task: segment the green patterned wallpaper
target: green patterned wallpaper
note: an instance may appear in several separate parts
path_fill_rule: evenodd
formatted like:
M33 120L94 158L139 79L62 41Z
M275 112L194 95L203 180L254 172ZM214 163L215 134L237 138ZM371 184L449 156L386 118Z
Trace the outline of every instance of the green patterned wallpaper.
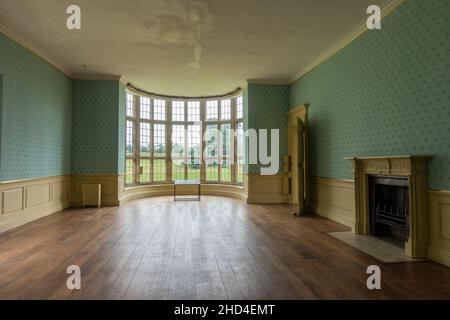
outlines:
M245 86L242 91L243 101L243 124L244 130L245 132L248 128L248 86ZM244 144L244 157L245 159L243 167L243 173L246 174L249 172L248 163L248 141L249 140L245 139Z
M0 73L3 79L1 83L2 91L0 98L1 113L0 138L0 181L70 174L71 166L71 120L72 98L72 81L61 72L37 56L0 33Z
M118 140L118 173L125 173L125 144L126 111L126 90L125 85L121 82L119 82L119 98L118 119L119 123L118 124L119 133Z
M290 108L306 103L311 103L309 109L311 173L315 176L334 178L352 178L350 162L341 159L346 156L362 156L420 154L429 154L434 156L429 166L429 187L437 189L450 189L450 77L448 56L450 24L449 20L450 0L409 0L382 20L382 29L366 32L341 51L324 62L290 87Z
M267 129L269 134L271 129L279 129L279 140L280 144L279 155L279 170L281 173L282 167L282 157L286 155L288 151L287 138L287 113L289 106L289 86L281 85L271 85L249 84L244 95L244 105L247 112L247 118L244 119L244 127L247 122L248 128L259 129ZM260 165L248 165L248 173L260 173ZM268 149L270 150L270 135L268 140Z
M3 93L3 76L4 75L0 74L0 171L1 169L1 142L2 122L2 111ZM1 177L1 172L0 175ZM1 178L0 180L1 182Z
M73 80L73 87L72 142L72 174L109 174L122 173L124 170L123 128L125 119L124 104L120 101L124 99L124 86L117 81Z

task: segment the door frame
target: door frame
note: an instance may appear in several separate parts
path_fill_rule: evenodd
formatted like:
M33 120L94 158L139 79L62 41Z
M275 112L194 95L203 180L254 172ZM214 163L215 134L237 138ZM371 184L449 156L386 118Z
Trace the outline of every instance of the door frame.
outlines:
M291 204L299 205L297 188L299 181L299 175L297 166L298 160L296 159L297 155L298 139L296 128L299 120L303 121L304 129L304 141L303 160L304 180L303 187L304 191L303 204L302 208L298 207L297 210L301 213L308 208L310 191L309 184L309 165L308 161L309 157L308 150L309 150L308 139L308 110L309 104L304 104L290 110L287 114L288 118L288 152L290 160L288 177L289 176L291 190L289 200Z

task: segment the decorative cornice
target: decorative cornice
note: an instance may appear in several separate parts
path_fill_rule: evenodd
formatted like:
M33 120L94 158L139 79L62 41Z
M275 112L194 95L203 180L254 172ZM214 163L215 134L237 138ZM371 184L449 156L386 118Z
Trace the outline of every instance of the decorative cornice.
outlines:
M245 83L250 84L269 85L290 85L291 83L290 79L249 79L245 81L247 82Z
M72 73L65 67L57 62L56 60L51 57L45 52L43 50L39 49L32 44L26 40L20 35L18 33L14 32L4 25L0 23L0 33L4 34L4 35L12 40L30 51L38 56L57 69L62 72L66 75L71 78L73 77Z
M331 57L347 46L353 41L367 31L368 31L366 23L366 20L364 20L349 33L333 46L309 64L302 70L290 79L290 85L294 83L312 70ZM393 0L381 8L381 16L382 20L385 17L407 0Z
M86 74L76 74L72 76L72 79L77 80L101 80L106 81L110 80L121 81L121 78L123 78L119 75L108 75L102 74L104 75Z
M76 80L114 80L121 81L125 84L127 83L122 80L122 76L118 75L94 74L74 74L65 67L57 62L57 61L48 55L47 53L36 47L17 33L13 31L6 26L0 23L0 33L4 34L4 35L25 48L38 56L57 69L65 74L70 78Z
M139 94L142 94L150 97L161 98L173 99L194 100L203 100L207 99L226 98L230 98L235 96L241 93L243 88L239 87L234 90L224 94L211 95L207 96L178 96L163 94L156 93L147 91L139 88L130 83L126 83L126 88L132 92Z
M119 80L125 87L130 81L129 81L123 76L121 76Z

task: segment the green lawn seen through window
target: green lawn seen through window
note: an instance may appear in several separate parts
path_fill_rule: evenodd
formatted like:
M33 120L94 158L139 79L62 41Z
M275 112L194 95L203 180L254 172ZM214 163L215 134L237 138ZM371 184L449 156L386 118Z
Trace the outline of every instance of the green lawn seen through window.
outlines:
M166 177L166 166L165 162L159 161L157 166L154 166L152 172L144 172L140 176L140 181L144 182L151 181L150 174L153 174L153 180L159 182L164 182L161 177ZM206 171L206 181L214 182L218 181L218 165L209 165ZM185 180L184 169L183 165L173 165L172 170L172 180ZM187 179L200 180L200 167L197 165L188 165ZM231 172L231 166L223 166L221 169L221 177L224 182L230 182ZM133 181L132 174L132 168L133 160L127 159L126 183L130 185ZM144 160L141 160L141 164L143 164Z

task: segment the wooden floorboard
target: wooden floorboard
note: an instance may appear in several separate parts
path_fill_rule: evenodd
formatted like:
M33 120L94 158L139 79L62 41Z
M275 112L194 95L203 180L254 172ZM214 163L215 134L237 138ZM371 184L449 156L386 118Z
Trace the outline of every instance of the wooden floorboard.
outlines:
M173 202L171 196L137 200L119 207L103 208L71 209L47 217L0 235L0 299L422 299L450 299L450 268L431 262L384 263L328 235L328 232L347 231L346 227L314 215L294 218L288 205L250 205L236 199L206 196L199 202ZM380 265L382 272L382 290L368 290L366 286L366 267L373 264ZM68 290L66 268L70 265L79 265L82 273L82 290Z

